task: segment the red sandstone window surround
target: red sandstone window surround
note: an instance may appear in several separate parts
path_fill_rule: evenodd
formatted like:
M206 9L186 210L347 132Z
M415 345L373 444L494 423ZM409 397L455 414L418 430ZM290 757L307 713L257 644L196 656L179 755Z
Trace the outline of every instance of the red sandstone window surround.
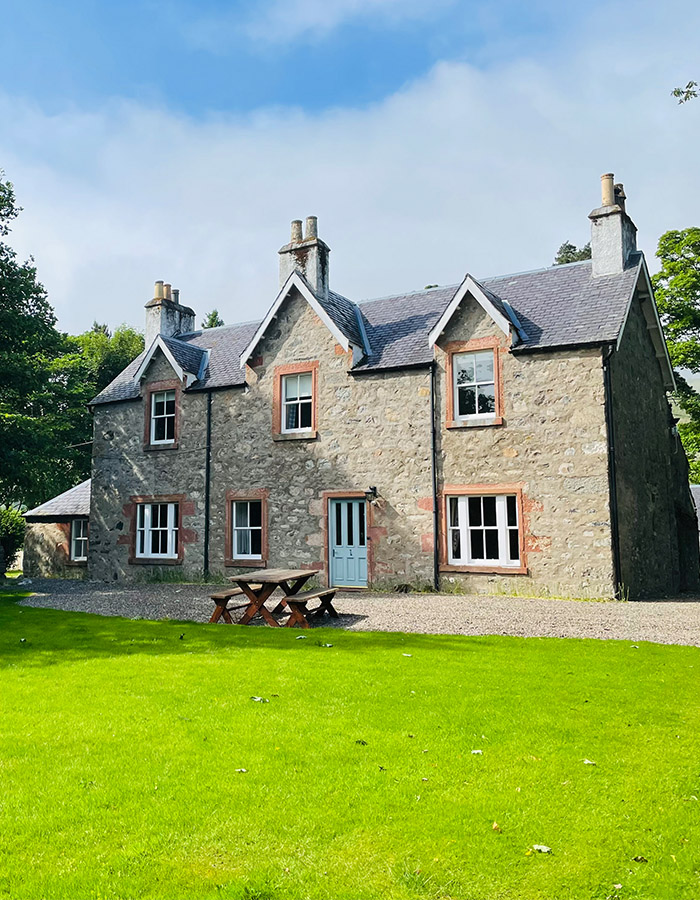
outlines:
M158 565L178 565L183 564L185 545L198 541L198 534L184 525L185 519L195 515L195 504L183 494L150 496L131 496L123 508L123 514L129 524L128 532L119 536L116 543L129 545L129 564Z
M225 559L225 565L230 566L262 568L266 566L268 557L268 503L269 491L262 489L245 492L231 491L226 492Z
M497 337L485 337L464 342L452 341L445 346L446 358L446 428L452 428L497 425L503 424L502 348Z
M179 435L181 412L181 398L182 384L178 379L164 381L147 384L144 393L144 450L164 450L177 449L179 442Z
M514 574L527 574L525 551L525 522L523 508L522 484L484 485L446 485L440 497L441 509L440 570L447 572Z
M274 371L272 423L273 438L278 440L301 439L314 439L317 435L318 379L319 361L307 361L275 367Z

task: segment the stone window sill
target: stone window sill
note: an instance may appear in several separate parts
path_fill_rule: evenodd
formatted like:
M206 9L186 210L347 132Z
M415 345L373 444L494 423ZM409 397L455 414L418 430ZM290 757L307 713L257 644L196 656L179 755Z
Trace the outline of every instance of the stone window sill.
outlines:
M79 568L87 568L87 559L83 560L67 560L66 563L67 566Z
M148 565L152 566L156 565L160 566L165 565L167 566L182 565L184 559L180 558L144 558L140 557L136 558L129 558L129 565Z
M442 565L439 572L446 573L484 574L519 575L528 575L528 569L525 564L518 567L504 566L470 566Z
M480 417L468 420L457 420L447 423L447 429L474 428L496 426L503 425L503 416L490 416L488 417Z
M224 564L226 567L235 567L256 568L263 569L267 567L267 561L262 559L236 559L226 558Z
M309 441L316 440L318 436L317 430L313 429L303 431L286 433L274 433L272 437L274 442L293 441Z
M178 450L178 443L176 440L175 442L166 444L144 444L143 451L163 451Z

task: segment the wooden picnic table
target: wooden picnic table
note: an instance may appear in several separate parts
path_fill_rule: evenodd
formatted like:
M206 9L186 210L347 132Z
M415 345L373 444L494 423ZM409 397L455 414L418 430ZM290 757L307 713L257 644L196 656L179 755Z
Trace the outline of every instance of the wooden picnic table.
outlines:
M321 614L327 612L334 617L338 616L331 602L336 590L331 588L301 593L301 589L308 580L317 574L317 570L269 569L262 569L228 577L230 582L239 585L248 602L246 610L239 624L247 625L259 614L270 627L280 627L280 623L275 619L273 614L282 612L286 606L290 612L286 627L297 625L303 628L309 628L307 613ZM279 587L285 595L272 611L268 610L265 603ZM312 611L307 609L307 604L313 600L319 600L320 606Z

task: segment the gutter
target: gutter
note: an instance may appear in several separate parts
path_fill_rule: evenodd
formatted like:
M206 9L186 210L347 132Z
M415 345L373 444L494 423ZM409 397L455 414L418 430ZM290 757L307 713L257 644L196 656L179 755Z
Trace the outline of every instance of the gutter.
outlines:
M431 455L432 477L433 525L433 586L435 591L439 592L440 585L439 562L439 543L438 526L439 522L438 509L438 487L437 464L437 436L435 418L436 406L435 402L437 371L437 362L433 359L431 366L430 410L431 422Z
M205 488L204 503L205 507L203 565L203 576L207 581L209 577L209 545L210 523L210 484L211 462L211 429L212 407L212 393L210 389L207 393L206 434L205 465Z
M611 532L611 539L613 558L614 582L615 596L619 597L622 586L621 581L621 563L619 533L619 515L617 499L614 424L612 404L612 389L610 361L615 348L615 344L609 344L602 352L603 365L605 416L607 436L608 473L610 504Z

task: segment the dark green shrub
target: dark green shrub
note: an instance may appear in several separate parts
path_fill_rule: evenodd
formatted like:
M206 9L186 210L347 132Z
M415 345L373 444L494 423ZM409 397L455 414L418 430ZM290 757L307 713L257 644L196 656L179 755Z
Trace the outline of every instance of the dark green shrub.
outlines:
M25 532L25 520L17 508L2 506L0 510L0 543L3 552L0 561L0 576L8 569L11 568L17 554L23 545Z

